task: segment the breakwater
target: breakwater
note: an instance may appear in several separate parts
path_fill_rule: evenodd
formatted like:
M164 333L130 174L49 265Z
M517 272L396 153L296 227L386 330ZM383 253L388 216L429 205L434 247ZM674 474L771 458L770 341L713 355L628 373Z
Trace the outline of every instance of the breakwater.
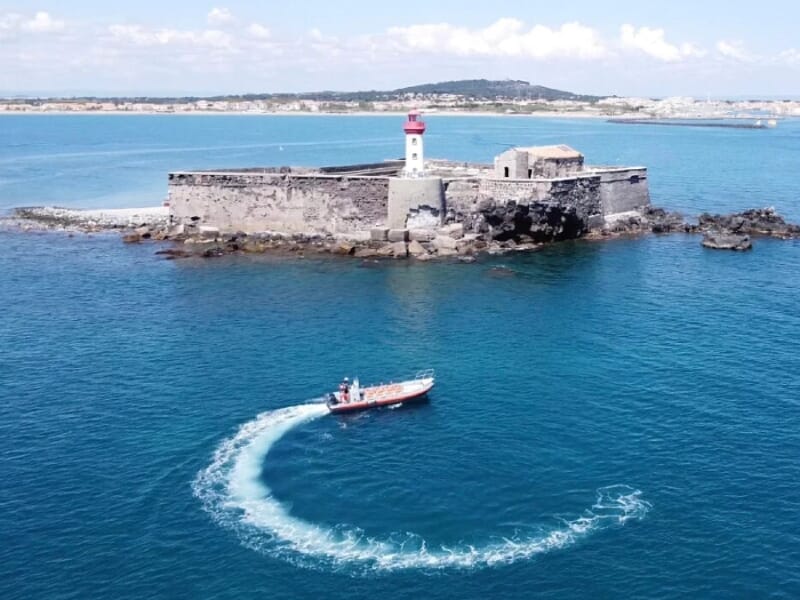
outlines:
M768 129L772 127L766 124L757 122L749 123L745 123L709 121L699 119L695 120L686 120L680 119L670 120L648 119L610 119L606 122L616 124L645 125L653 125L683 127L705 127L716 128L739 129Z

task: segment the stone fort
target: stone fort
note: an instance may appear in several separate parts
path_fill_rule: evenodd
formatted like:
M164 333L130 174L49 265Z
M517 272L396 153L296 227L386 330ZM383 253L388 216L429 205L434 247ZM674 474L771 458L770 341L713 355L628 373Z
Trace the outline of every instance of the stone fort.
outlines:
M581 153L565 145L512 148L496 157L491 165L424 159L423 139L425 124L415 110L405 123L406 160L392 160L379 163L317 168L290 167L234 169L170 173L168 202L173 223L193 230L204 229L222 232L312 234L343 237L368 235L371 230L436 230L446 225L463 223L464 230L490 234L500 225L501 217L512 213L511 220L528 219L530 214L550 214L554 209L574 221L575 237L592 230L600 230L618 219L636 215L650 204L646 167L587 166Z

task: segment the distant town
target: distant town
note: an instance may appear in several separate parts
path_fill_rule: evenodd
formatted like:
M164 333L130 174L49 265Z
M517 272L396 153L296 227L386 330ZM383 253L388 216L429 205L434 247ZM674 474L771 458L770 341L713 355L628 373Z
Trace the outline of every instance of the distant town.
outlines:
M775 118L800 116L800 100L725 100L676 97L662 99L612 96L608 97L581 95L518 81L464 80L423 85L390 91L344 92L323 92L303 94L255 94L211 97L67 98L0 98L0 113L139 113L188 114L227 113L250 114L328 114L401 113L415 107L429 114L472 113L511 115L635 118L723 119L728 118Z

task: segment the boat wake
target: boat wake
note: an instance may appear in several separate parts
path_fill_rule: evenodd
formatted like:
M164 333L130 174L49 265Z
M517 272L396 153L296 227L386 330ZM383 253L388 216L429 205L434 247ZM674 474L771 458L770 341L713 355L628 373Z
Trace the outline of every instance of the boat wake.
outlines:
M332 528L311 523L291 515L288 509L277 500L261 479L262 466L273 444L293 428L328 414L325 404L307 404L266 412L240 427L238 432L218 447L209 466L198 473L192 488L204 507L217 523L235 532L247 547L304 567L335 570L352 569L363 572L414 569L436 570L449 568L474 569L526 560L542 553L567 547L587 535L607 527L623 525L630 519L643 519L651 505L641 498L641 492L628 486L611 486L598 490L595 503L582 514L540 533L490 541L483 545L429 546L422 537L410 533L396 534L383 539L370 537L360 529L343 525Z

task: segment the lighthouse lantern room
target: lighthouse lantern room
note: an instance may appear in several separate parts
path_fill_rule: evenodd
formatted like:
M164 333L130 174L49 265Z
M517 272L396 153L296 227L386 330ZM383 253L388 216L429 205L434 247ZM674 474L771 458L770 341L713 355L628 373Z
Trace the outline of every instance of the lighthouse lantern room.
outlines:
M404 126L404 130L406 135L406 153L404 173L406 177L420 177L424 176L424 168L423 135L426 128L425 124L420 118L420 111L414 110L408 114L408 119Z

